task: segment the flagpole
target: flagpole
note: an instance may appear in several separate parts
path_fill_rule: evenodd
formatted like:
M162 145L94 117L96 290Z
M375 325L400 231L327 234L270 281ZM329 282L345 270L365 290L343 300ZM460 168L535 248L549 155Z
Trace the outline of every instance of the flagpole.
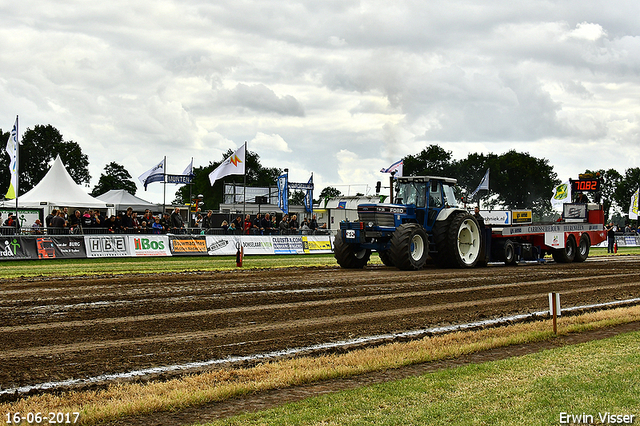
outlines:
M167 167L166 160L166 156L164 156L163 178L163 216L165 212L166 214L166 171Z
M193 226L191 219L191 204L193 200L192 199L192 183L193 182L189 183L189 201L188 218L188 222L190 226ZM198 206L196 203L196 212L195 210L196 216L198 211ZM193 164L193 158L192 156L191 165ZM192 175L192 170L191 173Z
M247 144L246 140L244 144L245 146L245 166L243 184L243 208L242 223L242 227L244 228L244 222L246 214L246 183L247 155ZM242 234L244 230L244 229L242 229Z
M16 215L16 234L18 233L19 219L18 213L19 187L19 133L18 129L19 127L18 118L18 114L16 117L16 173L16 184L15 193L16 207L15 211Z

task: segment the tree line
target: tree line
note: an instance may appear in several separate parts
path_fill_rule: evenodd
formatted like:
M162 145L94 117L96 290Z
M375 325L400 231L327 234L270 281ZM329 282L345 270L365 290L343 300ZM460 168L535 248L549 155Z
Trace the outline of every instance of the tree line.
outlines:
M488 154L470 153L465 159L455 160L452 153L437 145L429 145L420 152L403 158L404 176L437 176L452 177L458 180L458 196L469 204L481 204L482 208L532 209L536 218L542 218L552 213L550 201L552 191L561 181L547 159L534 157L529 154L511 150L503 154ZM27 129L20 140L19 173L20 195L29 191L43 178L49 169L51 161L59 154L71 176L77 184L89 184L91 177L88 170L89 160L77 142L64 140L62 134L52 125L37 125L32 129ZM176 190L174 203L187 204L191 195L203 195L205 209L217 209L224 200L224 183L244 184L245 176L229 176L210 185L208 175L234 152L230 148L218 162L209 162L207 166L194 167L194 179L191 187L184 185ZM637 190L640 183L640 168L629 168L622 174L614 169L584 170L584 173L599 173L602 179L601 202L605 210L605 216L609 221L611 209L619 208L623 214L628 211L632 194ZM90 194L96 196L113 189L123 189L135 196L137 185L125 167L115 162L109 162ZM278 176L282 174L283 169L263 167L256 152L247 151L246 184L250 187L269 187L274 186ZM5 194L9 185L9 158L6 154L0 156L0 191ZM472 200L468 197L479 184L487 169L491 169L489 191L480 191ZM318 200L342 195L338 189L329 186L320 191ZM290 204L303 205L304 192L296 191L290 194ZM0 130L0 140L8 140L10 133Z

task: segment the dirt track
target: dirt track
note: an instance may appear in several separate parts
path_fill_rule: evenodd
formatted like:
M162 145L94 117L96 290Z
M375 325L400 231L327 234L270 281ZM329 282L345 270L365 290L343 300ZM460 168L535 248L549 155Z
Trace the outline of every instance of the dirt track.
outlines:
M170 274L69 279L34 279L0 282L0 389L12 389L22 386L84 378L148 368L250 355L374 335L420 329L545 310L548 306L547 294L552 291L561 293L563 307L613 301L640 297L640 262L638 257L592 259L582 264L530 264L513 267L495 266L470 270L444 270L430 266L419 272L406 272L384 267L369 267L363 270L343 270L336 268L264 270L240 270L231 272Z

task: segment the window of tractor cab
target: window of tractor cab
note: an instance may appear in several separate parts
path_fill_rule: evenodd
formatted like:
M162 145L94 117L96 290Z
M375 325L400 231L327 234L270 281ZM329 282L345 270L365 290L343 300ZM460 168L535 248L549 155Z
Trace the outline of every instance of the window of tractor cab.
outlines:
M426 182L419 182L411 181L409 182L398 183L396 195L396 203L408 205L412 204L418 207L425 207Z
M458 203L454 190L453 185L444 182L443 187L444 193L446 206L449 207L458 207Z

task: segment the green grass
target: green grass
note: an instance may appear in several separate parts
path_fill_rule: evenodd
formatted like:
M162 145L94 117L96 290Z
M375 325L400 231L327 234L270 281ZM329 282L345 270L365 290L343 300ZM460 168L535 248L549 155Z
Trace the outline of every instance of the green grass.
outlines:
M226 270L237 269L235 256L200 256L196 257L126 258L70 259L11 261L0 263L0 278L51 276L73 276L115 274L166 273L177 272ZM260 268L330 266L337 266L335 259L332 254L307 254L301 255L245 256L242 269Z
M607 339L498 361L447 369L404 380L391 382L313 398L254 414L247 414L215 422L209 425L413 425L542 425L559 424L561 412L578 415L585 413L591 415L597 423L599 413L635 414L636 425L640 416L640 352L638 348L640 332L633 332Z

